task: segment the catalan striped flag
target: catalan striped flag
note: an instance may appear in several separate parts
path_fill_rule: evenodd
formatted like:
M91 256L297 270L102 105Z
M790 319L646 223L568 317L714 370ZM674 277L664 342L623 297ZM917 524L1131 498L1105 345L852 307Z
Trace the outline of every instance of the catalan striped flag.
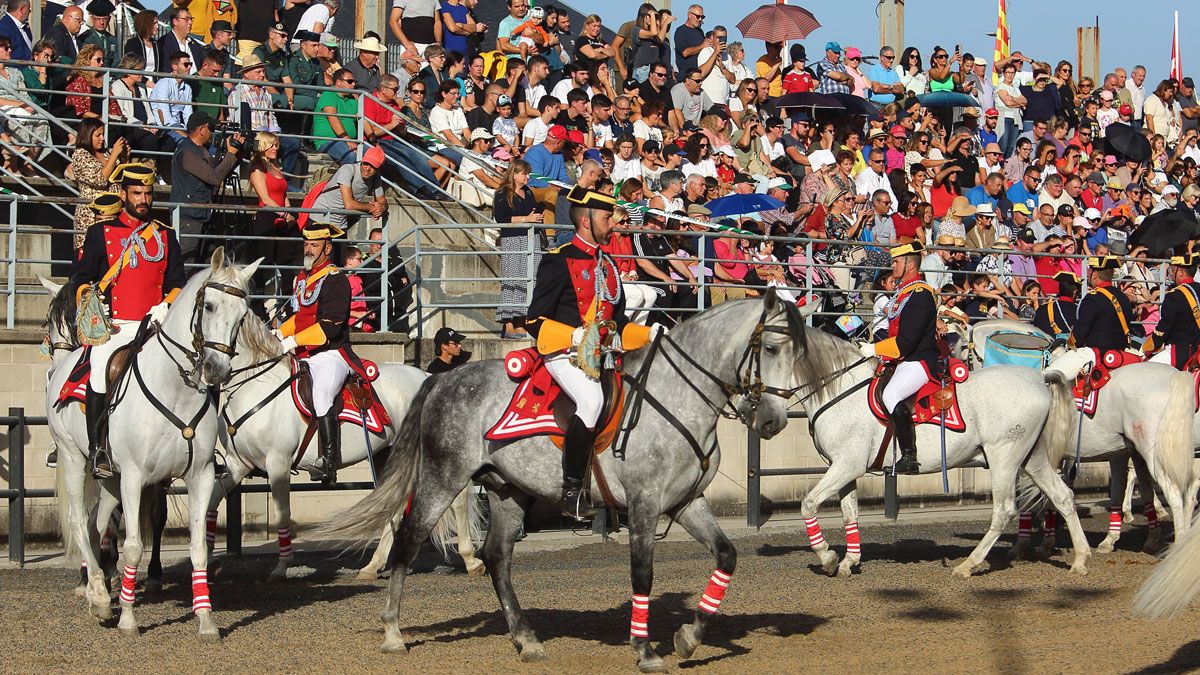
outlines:
M1000 61L1009 57L1010 53L1009 35L1006 8L1006 0L998 0L998 12L997 27L995 33L995 43L993 59L993 66ZM993 68L992 78L994 85L999 83L999 73Z

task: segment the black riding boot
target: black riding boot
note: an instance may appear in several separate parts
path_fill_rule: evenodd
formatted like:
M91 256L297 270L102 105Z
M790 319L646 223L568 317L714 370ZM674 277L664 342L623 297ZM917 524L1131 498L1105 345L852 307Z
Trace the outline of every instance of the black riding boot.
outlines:
M591 506L588 491L583 485L589 458L593 448L595 432L589 429L577 415L572 417L565 434L562 464L563 468L562 504L564 515L581 522L594 515L597 511Z
M322 473L321 482L327 486L336 483L337 466L340 460L341 437L340 432L340 421L337 417L340 413L340 406L334 405L327 414L317 419L319 440L321 447Z
M85 399L85 406L86 428L89 442L88 455L88 466L93 476L97 478L111 478L114 473L111 460L102 440L102 432L107 405L106 394L95 392L89 384L86 388Z
M910 402L906 399L897 405L890 417L897 444L900 448L901 456L894 466L894 473L904 475L914 475L919 473L919 465L917 458L915 436L915 426L912 420L913 409Z

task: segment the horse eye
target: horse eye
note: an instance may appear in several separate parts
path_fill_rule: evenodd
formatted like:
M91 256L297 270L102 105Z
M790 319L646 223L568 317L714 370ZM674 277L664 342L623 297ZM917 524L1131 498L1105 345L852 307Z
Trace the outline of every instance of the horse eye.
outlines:
M204 309L205 307L205 311L215 311L215 305L211 302L205 302Z
M765 345L764 348L767 353L773 356L778 354L780 350L778 346L774 345Z

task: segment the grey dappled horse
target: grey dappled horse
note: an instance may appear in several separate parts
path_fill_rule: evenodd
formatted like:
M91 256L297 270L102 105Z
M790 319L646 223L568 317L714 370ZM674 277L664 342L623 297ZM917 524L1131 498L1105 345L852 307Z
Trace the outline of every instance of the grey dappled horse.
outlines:
M716 567L693 621L675 633L676 652L687 659L701 642L706 623L717 610L736 566L736 550L718 525L703 494L718 469L717 422L727 406L766 439L786 427L786 399L813 368L806 350L806 333L798 310L768 290L762 299L726 302L689 319L645 349L625 354L626 395L631 407L644 393L636 426L628 434L624 460L607 451L594 459L601 465L617 508L628 512L633 594L631 642L642 670L660 670L665 663L650 647L648 628L656 524L667 513L716 556ZM403 519L395 538L389 587L381 617L385 630L384 651L406 651L399 620L406 568L416 555L419 545L457 494L474 478L486 487L492 513L482 554L521 658L526 661L543 659L546 652L523 615L510 580L511 556L530 497L557 502L561 486L561 452L544 436L502 444L485 441L483 437L509 403L515 387L498 360L469 363L446 375L430 377L414 400L377 490L327 524L321 534L353 540L368 540L411 499L411 513ZM599 494L593 478L591 493Z
M128 635L139 633L133 610L136 576L143 550L139 520L144 490L169 479L182 476L188 488L189 522L193 601L201 638L215 640L221 636L213 618L207 582L207 551L204 539L204 513L213 489L213 461L217 430L217 411L213 389L228 380L237 332L247 312L247 288L258 261L243 269L224 265L224 248L216 249L207 268L193 275L172 305L162 325L131 358L130 372L114 395L119 401L108 417L108 441L119 475L99 482L110 503L118 501L124 505L125 530L119 628ZM56 399L69 374L69 368L55 368L47 385L47 411L50 430L58 448L70 508L63 532L72 532L88 564L87 600L92 613L105 620L113 615L99 559L99 532L87 516L85 498L90 477L87 466L87 433L83 414L78 405L56 406Z
M968 380L957 385L957 400L966 428L963 432L945 432L946 467L953 468L981 458L989 467L993 501L991 526L969 557L954 569L954 574L965 577L984 562L987 554L1017 512L1015 496L1018 473L1023 471L1047 494L1069 525L1075 550L1071 571L1085 574L1089 547L1074 509L1071 493L1049 462L1046 449L1062 443L1072 419L1070 389L1064 383L1048 389L1037 370L1017 366L996 366L972 372ZM863 358L851 343L813 332L808 338L809 358L824 366L811 388L801 387L801 399L811 425L815 447L831 465L800 505L810 542L827 573L848 576L862 558L858 543L856 479L866 474L883 441L885 428L868 408L866 384L874 374L876 358ZM840 563L821 532L816 516L820 503L839 493L848 542L847 555ZM917 426L918 456L922 474L941 470L941 435L937 424L922 424ZM885 467L893 461L885 456Z

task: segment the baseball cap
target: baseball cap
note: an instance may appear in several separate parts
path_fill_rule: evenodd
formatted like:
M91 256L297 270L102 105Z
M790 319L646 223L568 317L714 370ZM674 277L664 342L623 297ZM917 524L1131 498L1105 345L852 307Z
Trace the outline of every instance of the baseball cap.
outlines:
M385 160L385 155L383 150L378 147L372 147L363 154L362 163L370 165L377 169L381 168Z
M505 94L503 94L498 97L497 102L497 106L511 105L512 101L511 97Z
M989 108L985 111L984 115L989 118L994 117L998 117L999 113L997 109L993 108Z
M1107 90L1101 90L1099 93L1099 98L1103 100L1107 100L1109 101L1113 100L1113 95L1111 91Z
M446 344L452 342L456 342L460 343L467 339L465 335L451 328L443 326L439 328L434 337L434 344L439 345Z
M319 44L329 47L334 48L338 47L338 39L332 33L321 33L319 40Z
M650 153L657 152L661 149L661 145L659 141L651 139L652 140L647 140L643 143L642 150L643 153Z
M1017 235L1017 239L1025 243L1034 243L1036 240L1036 236L1031 228L1026 227L1021 229Z
M216 20L218 21L213 21L210 27L210 33L223 32L234 32L234 28L230 22L225 20Z
M1101 212L1097 208L1092 207L1085 210L1083 217L1089 221L1094 220L1098 220L1102 218Z
M631 77L624 80L623 85L623 90L629 91L627 90L639 89L641 83L636 79Z
M768 190L775 189L779 189L790 190L792 187L790 183L785 179L781 177L774 177L768 182L767 187Z
M736 154L730 145L723 145L718 147L714 150L714 154L722 154L731 157L736 157Z
M1162 189L1161 194L1164 197L1169 194L1179 194L1179 190L1176 186L1172 185L1168 185Z
M1104 165L1116 165L1118 162L1117 158L1113 155L1109 154L1104 157Z
M851 47L846 49L846 59L861 58L861 50L855 47Z
M686 121L683 125L682 130L688 132L696 132L701 129L694 123L690 121Z
M1073 219L1072 224L1073 228L1084 229L1089 230L1093 229L1093 224L1084 217L1080 216L1077 216Z
M795 124L803 122L810 122L811 118L806 112L800 111L791 116L789 120L791 124Z
M753 185L757 183L755 179L749 175L744 173L737 173L733 181L733 184L749 184Z
M575 128L567 132L567 139L573 143L580 145L584 144L586 139L583 133Z
M1086 182L1101 185L1105 184L1106 180L1103 174L1099 171L1095 171L1088 175Z
M907 130L903 126L899 125L893 125L888 132L890 136L903 138L907 137Z
M1192 77L1189 76L1182 78L1181 83L1184 86L1188 88L1194 88L1194 82Z
M832 51L841 54L843 50L842 46L836 41L830 41L826 43L825 48L826 51Z
M550 126L547 131L547 136L556 140L564 141L568 139L568 133L565 127L561 125L556 124Z
M190 133L204 126L211 126L214 120L206 111L196 111L191 114L186 123L186 132Z
M1070 215L1074 215L1075 211L1074 207L1069 204L1063 204L1058 207L1057 212L1057 216Z
M1032 212L1024 202L1020 202L1013 205L1012 211L1015 213L1020 213L1027 216L1031 216Z
M712 212L706 206L699 204L692 204L687 207L686 213L690 216L700 215L701 216L711 216Z
M1133 115L1133 109L1131 105L1127 103L1123 103L1119 106L1118 111L1120 115Z
M768 117L765 124L766 128L782 127L784 124L782 119L776 116Z

